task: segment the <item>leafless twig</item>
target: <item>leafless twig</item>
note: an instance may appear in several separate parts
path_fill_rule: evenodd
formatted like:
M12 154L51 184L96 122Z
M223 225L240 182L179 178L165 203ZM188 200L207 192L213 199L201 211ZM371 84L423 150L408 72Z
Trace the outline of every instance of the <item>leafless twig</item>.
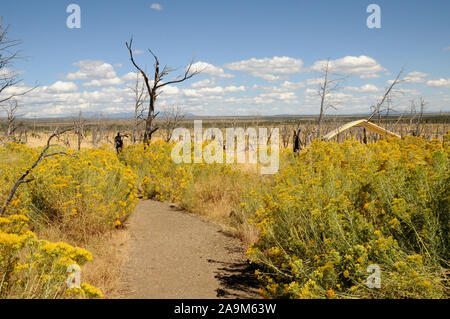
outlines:
M61 152L49 154L46 154L51 145L51 140L56 137L60 135L74 129L70 128L59 132L57 128L48 139L46 145L40 154L35 162L23 173L21 175L14 185L10 191L8 196L5 201L0 211L0 216L4 215L18 188L21 184L28 183L35 179L31 178L27 179L28 176L35 167L45 158L57 155L63 155L66 153Z

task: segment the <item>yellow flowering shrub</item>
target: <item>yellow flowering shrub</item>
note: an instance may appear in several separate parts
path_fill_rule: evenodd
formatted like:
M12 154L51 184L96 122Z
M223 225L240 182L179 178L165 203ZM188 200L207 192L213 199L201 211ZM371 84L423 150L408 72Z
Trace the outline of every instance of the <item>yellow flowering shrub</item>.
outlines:
M208 214L215 219L235 224L234 220L229 220L230 213L240 202L242 192L247 186L260 180L260 176L251 172L244 172L234 165L226 164L218 164L194 163L193 154L193 144L191 155L192 164L181 163L177 164L172 161L171 154L173 144L160 141L154 141L148 147L141 144L126 147L120 156L123 163L130 166L138 177L138 183L140 191L144 197L163 201L178 202L182 208L198 214ZM204 142L203 147L207 146L210 142Z
M88 149L77 152L53 146L49 153L65 151L67 155L60 155L44 158L29 176L30 182L20 185L4 216L0 217L0 254L0 297L27 298L101 298L101 292L96 288L84 283L81 287L65 291L65 285L67 266L71 264L82 265L92 258L91 254L83 249L75 247L63 242L53 243L37 239L30 229L38 232L49 225L55 226L72 242L85 246L94 238L98 238L109 230L121 226L134 210L137 199L136 176L131 169L121 163L114 152L104 149ZM4 202L10 190L21 174L38 158L39 150L16 144L8 144L0 150L0 202ZM31 228L23 227L26 231L18 230L16 223L17 216L25 217Z
M180 201L183 193L192 180L192 176L189 165L173 163L171 156L172 144L161 141L153 141L150 145L146 146L139 144L129 146L124 149L120 156L123 163L127 165L136 173L140 190L143 196L163 201Z
M113 152L102 149L86 149L76 153L70 151L67 155L48 158L33 172L36 181L27 185L31 196L32 207L39 217L57 221L69 228L72 233L79 232L80 236L86 232L101 232L109 227L120 226L128 217L132 213L137 202L136 175L121 163ZM75 224L79 226L74 229Z
M0 203L3 204L10 190L16 182L20 175L30 167L34 160L36 160L38 156L38 152L34 149L21 144L11 143L7 143L4 147L0 147ZM30 197L27 194L23 187L19 187L15 197L11 203L14 213L20 213L19 210L25 208L29 202Z
M0 217L0 299L9 298L99 298L103 296L100 290L84 282L79 288L68 289L67 282L68 275L67 270L68 266L75 264L81 266L93 258L89 251L60 242L56 243L38 239L34 233L29 230L28 225L29 219L23 215L10 215L6 217Z
M445 296L444 271L448 269L449 253L449 145L438 141L425 142L422 138L412 138L381 140L368 146L352 140L341 143L314 141L312 145L297 156L284 153L282 160L283 166L271 188L246 194L242 208L246 215L254 215L251 222L259 228L261 237L248 251L249 258L261 266L257 276L267 284L262 292L265 297L321 298L441 298ZM367 287L366 281L370 274L366 270L371 263L381 267L381 289Z
M91 234L101 233L112 227L118 227L126 220L133 211L137 200L136 175L128 168L122 164L114 153L105 149L86 149L79 152L67 151L67 155L59 155L46 158L31 172L30 177L33 181L20 186L8 209L9 213L22 214L25 209L33 227L57 222L75 241L86 241ZM13 145L0 149L0 160L5 164L0 167L1 174L0 183L0 201L5 199L9 190L23 171L28 168L38 156L38 152L25 146Z

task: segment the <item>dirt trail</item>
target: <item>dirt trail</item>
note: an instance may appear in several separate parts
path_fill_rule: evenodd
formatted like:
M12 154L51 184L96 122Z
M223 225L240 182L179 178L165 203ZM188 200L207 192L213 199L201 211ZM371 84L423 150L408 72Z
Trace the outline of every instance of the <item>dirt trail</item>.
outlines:
M222 232L221 227L203 220L201 217L181 211L166 203L148 200L140 202L129 222L130 240L130 249L129 259L125 267L126 290L124 294L128 298L258 298L257 289L258 284L253 275L253 271L245 261L243 248L238 240Z

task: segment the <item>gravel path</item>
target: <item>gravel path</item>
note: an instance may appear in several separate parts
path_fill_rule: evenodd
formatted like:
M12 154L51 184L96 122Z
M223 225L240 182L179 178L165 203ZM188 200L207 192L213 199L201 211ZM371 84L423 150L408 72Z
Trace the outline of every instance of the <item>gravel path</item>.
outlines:
M244 252L238 240L222 232L221 227L206 221L198 216L181 211L170 204L147 200L139 203L129 222L130 240L129 259L125 267L126 288L124 293L127 298L172 298L176 299L189 298L258 298L257 290L258 284L253 275L254 271L245 260Z

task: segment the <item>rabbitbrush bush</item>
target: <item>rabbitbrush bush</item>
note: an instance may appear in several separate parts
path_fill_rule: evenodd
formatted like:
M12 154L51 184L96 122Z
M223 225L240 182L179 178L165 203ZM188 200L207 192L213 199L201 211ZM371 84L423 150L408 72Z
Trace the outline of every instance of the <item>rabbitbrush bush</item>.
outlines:
M420 138L390 139L367 145L354 141L340 143L315 141L297 157L291 154L283 158L284 168L280 171L272 188L267 192L248 191L242 206L247 216L253 213L255 217L250 221L258 227L261 237L248 251L250 258L260 266L257 275L267 284L261 293L267 298L442 298L448 296L444 272L448 275L449 257L449 135L443 144L438 140L427 142ZM372 263L381 267L381 289L366 287L367 269Z
M173 162L171 156L172 144L161 141L155 141L148 145L138 144L126 147L120 155L121 161L126 165L130 167L137 176L137 183L141 194L147 198L152 198L163 201L181 201L182 195L186 188L192 180L191 169L190 165L180 165Z
M115 153L106 149L88 149L77 152L66 150L66 155L45 158L28 176L34 180L20 186L13 200L8 208L6 216L0 216L0 297L37 298L97 297L102 295L95 287L83 284L80 289L65 290L66 271L69 264L82 265L93 258L88 251L63 243L54 243L38 240L30 230L38 230L49 225L57 225L67 238L73 242L85 245L93 238L100 236L110 229L120 226L133 211L137 200L136 175L127 167L120 162ZM16 144L8 144L0 149L0 202L3 203L10 190L22 172L29 168L38 156L39 150ZM15 225L20 222L20 227Z
M258 276L265 286L261 293L267 298L441 298L447 296L445 280L449 257L449 187L448 164L449 147L447 136L445 146L438 140L427 142L419 138L390 139L367 145L354 141L340 143L316 141L297 157L289 151L282 151L280 172L275 176L255 177L257 173L245 172L225 164L176 164L170 159L171 145L160 141L153 142L148 146L138 145L126 147L120 159L137 174L140 191L146 196L160 200L178 202L189 210L214 216L217 210L226 209L220 216L238 219L227 223L246 231L252 231L246 224L251 223L259 230L259 239L248 251L248 255L259 267ZM371 289L366 286L368 266L374 264L381 267L381 289ZM241 208L239 214L231 214L230 209Z
M103 296L100 290L86 283L81 284L79 288L67 288L66 282L68 275L67 270L70 265L76 264L80 266L93 259L91 253L84 249L61 242L55 243L37 239L35 234L28 229L28 217L21 215L10 215L6 217L0 217L0 299L9 298L98 298Z
M21 208L26 208L33 227L37 227L51 223L58 223L75 241L80 242L97 233L101 233L115 226L120 226L133 211L137 201L136 176L131 170L122 164L114 153L105 149L84 149L78 152L67 150L67 155L50 157L43 160L29 176L35 180L19 187L18 191L9 209L9 213L19 213ZM38 151L22 145L10 144L0 150L0 162L4 163L0 168L1 175L0 180L1 191L0 198L2 202L22 171L30 167L32 162L38 157Z

